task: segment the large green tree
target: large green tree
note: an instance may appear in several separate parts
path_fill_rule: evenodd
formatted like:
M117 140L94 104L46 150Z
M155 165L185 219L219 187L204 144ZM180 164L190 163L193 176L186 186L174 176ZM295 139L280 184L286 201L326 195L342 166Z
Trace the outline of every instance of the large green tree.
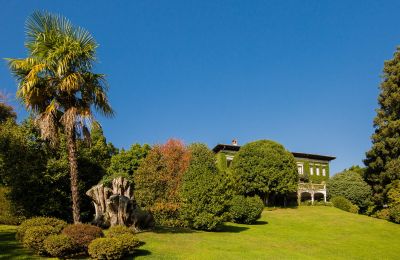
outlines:
M258 195L266 204L270 195L284 195L297 190L298 176L295 160L292 154L284 148L281 144L268 140L258 140L260 141L251 142L243 146L235 156L233 160L231 169L232 173L231 175L236 193L240 195L251 196Z
M372 147L366 154L365 163L367 167L365 174L365 180L372 186L373 192L373 199L376 205L381 206L388 203L387 194L389 188L392 182L400 179L400 48L397 48L392 59L385 61L383 70L382 81L380 87L380 93L378 97L379 108L376 111L376 116L374 120L374 125L375 131L372 137Z
M89 132L87 126L93 119L92 108L106 116L113 116L113 111L108 102L107 95L107 87L104 75L93 73L93 65L96 58L96 52L97 44L89 32L82 28L73 26L66 18L43 12L35 12L28 18L26 29L27 34L26 47L28 51L28 57L23 59L9 59L9 67L19 82L17 95L30 111L34 114L41 131L42 138L47 139L54 143L59 141L58 135L60 131L65 134L69 165L73 218L74 222L80 222L80 199L78 187L78 173L77 138L87 136Z
M0 123L4 123L7 119L11 118L12 119L16 119L16 114L12 106L6 104L6 99L5 95L0 92Z

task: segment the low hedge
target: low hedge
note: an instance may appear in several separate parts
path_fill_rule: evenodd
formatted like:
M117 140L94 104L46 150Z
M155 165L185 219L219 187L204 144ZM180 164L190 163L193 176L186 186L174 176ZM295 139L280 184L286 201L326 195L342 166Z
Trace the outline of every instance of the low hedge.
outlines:
M87 224L72 224L67 226L62 230L62 234L63 234L71 238L78 246L81 251L86 251L88 247L88 246L94 239L103 237L104 235L102 229L96 226L91 225Z
M357 205L352 204L349 200L342 196L332 197L331 201L334 207L341 209L348 212L354 213L358 213L359 209Z
M117 259L121 259L125 253L123 245L120 240L114 237L107 237L105 238L98 238L94 240L89 244L88 249L89 256L94 259L106 259L110 260Z
M107 231L106 236L109 237L114 237L125 234L132 234L132 236L135 232L132 229L125 226L119 225L115 225L117 226L110 227Z
M47 237L44 241L44 247L47 253L52 256L55 257L65 257L70 255L77 251L77 246L73 240L73 239L63 234L57 234L55 235L51 235Z
M39 226L29 227L26 231L23 237L23 243L24 247L25 247L32 250L36 253L40 255L42 255L46 253L44 242L47 237L51 235L57 234L57 229L49 225L41 225L43 226Z
M65 221L56 218L46 217L33 217L35 218L28 219L22 222L20 226L17 229L16 235L16 239L20 241L23 241L24 235L28 228L37 226L41 226L45 225L53 227L55 229L56 233L60 233L62 229L68 225Z
M262 201L258 196L252 197L246 197L237 195L232 198L230 207L229 211L230 215L232 221L236 223L247 224L252 224L256 222L261 216L261 214L264 208L264 205Z

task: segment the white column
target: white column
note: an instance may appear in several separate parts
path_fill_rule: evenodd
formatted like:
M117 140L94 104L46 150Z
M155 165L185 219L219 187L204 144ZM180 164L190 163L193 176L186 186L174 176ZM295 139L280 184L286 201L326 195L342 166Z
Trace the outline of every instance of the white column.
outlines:
M311 195L312 206L314 203L314 193L312 190Z
M326 191L322 194L324 194L324 202L326 203L327 202L326 195Z

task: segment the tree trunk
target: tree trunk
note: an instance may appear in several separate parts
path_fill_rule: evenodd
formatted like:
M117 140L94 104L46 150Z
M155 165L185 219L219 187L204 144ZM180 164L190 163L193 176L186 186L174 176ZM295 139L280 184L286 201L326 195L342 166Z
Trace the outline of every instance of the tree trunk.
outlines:
M78 184L78 173L77 152L76 145L75 130L73 126L72 129L68 131L67 130L66 136L67 134L67 141L68 157L70 169L71 192L72 196L72 207L73 219L74 223L80 223L80 212Z

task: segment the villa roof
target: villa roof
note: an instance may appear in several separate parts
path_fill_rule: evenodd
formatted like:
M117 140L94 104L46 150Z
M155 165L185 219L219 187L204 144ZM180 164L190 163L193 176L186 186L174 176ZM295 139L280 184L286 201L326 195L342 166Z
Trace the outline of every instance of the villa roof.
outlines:
M312 154L306 153L292 152L293 156L297 158L302 158L318 160L329 161L336 159L336 157L324 155ZM221 151L231 151L235 152L239 151L241 146L236 145L224 144L217 144L212 150L216 153L217 153Z

